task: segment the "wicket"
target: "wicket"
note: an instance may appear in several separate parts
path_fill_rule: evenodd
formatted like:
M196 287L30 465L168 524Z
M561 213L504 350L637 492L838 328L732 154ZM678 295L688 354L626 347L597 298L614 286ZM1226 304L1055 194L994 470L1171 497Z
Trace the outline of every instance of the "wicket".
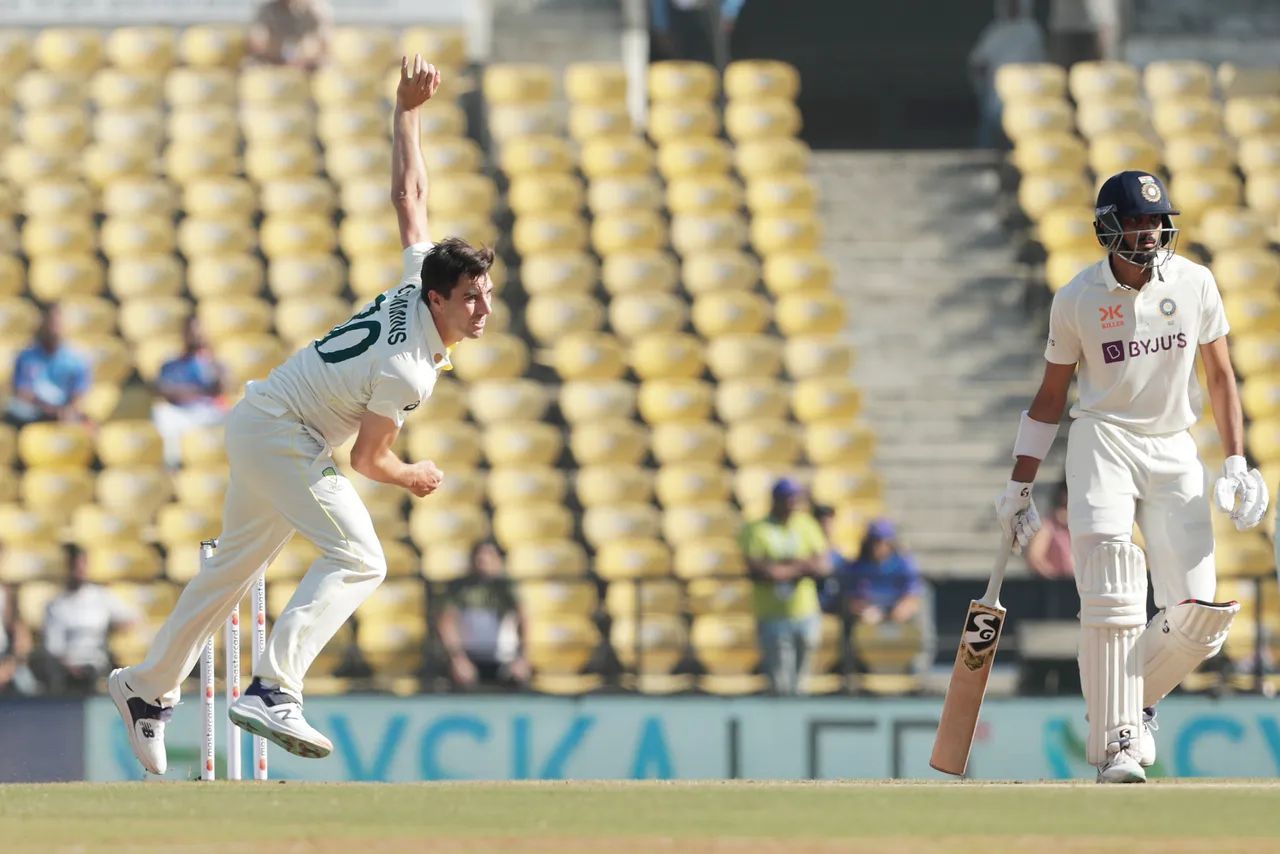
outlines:
M201 704L203 728L201 746L201 780L215 780L215 724L215 632L206 642L200 662ZM225 702L228 708L241 694L241 676L240 603L237 603L224 624L224 668ZM252 593L253 634L251 662L265 651L266 635L265 573L260 573L254 583ZM230 780L241 780L241 730L228 718L227 729L226 777ZM261 737L253 736L254 780L268 780L267 740ZM210 558L217 547L217 539L201 541L201 565Z

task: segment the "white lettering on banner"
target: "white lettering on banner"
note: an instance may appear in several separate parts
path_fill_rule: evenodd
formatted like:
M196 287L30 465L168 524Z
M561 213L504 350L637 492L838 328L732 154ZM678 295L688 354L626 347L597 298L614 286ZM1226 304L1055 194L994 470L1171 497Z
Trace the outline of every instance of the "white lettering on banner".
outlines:
M411 698L327 697L308 701L308 718L335 741L334 756L322 763L272 752L272 774L282 779L404 781L459 779L723 779L732 775L756 779L830 779L941 778L927 765L941 699L862 700L844 697L798 699L593 697L578 700L541 697L456 697L435 695ZM1173 697L1160 703L1160 759L1153 776L1270 777L1280 775L1280 708L1260 696L1225 700ZM975 779L1091 779L1093 772L1083 758L1084 724L1082 703L1073 697L1038 699L992 699L985 703L969 771ZM141 774L113 704L105 698L88 699L85 714L85 776L91 780L139 779ZM173 776L198 765L199 708L188 704L179 706L166 732Z
M261 0L0 0L0 19L8 26L64 25L68 23L114 25L137 24L177 24L245 22L252 20ZM402 23L451 25L462 26L487 13L487 4L478 0L433 0L429 4L416 0L328 0L336 22L367 25Z

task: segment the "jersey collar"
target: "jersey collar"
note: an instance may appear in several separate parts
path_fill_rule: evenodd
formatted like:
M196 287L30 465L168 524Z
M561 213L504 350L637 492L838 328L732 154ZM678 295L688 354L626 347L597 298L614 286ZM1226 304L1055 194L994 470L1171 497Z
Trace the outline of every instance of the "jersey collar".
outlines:
M419 320L423 333L424 343L430 354L431 361L438 372L452 370L451 357L452 348L445 346L435 324L434 317L430 311L425 299L418 299Z

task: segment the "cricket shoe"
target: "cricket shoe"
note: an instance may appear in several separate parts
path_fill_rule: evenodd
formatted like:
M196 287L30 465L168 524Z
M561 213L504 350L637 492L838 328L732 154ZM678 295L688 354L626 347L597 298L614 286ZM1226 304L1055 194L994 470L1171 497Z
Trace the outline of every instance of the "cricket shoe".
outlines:
M1139 760L1142 767L1147 768L1155 764L1157 756L1156 742L1154 732L1158 730L1155 707L1154 706L1143 709L1143 719L1138 746Z
M1141 763L1139 747L1131 738L1122 738L1107 745L1107 760L1098 767L1097 783L1146 783L1146 773Z
M136 757L147 771L157 775L164 775L167 769L167 756L164 737L166 723L172 716L172 709L167 709L150 703L134 693L125 680L124 668L112 670L108 679L109 692L128 730L132 749Z
M255 735L266 738L293 754L308 758L324 758L332 752L333 746L330 740L308 724L303 716L301 700L278 688L264 686L259 678L255 677L250 686L239 699L232 704L228 712L229 718L239 727Z

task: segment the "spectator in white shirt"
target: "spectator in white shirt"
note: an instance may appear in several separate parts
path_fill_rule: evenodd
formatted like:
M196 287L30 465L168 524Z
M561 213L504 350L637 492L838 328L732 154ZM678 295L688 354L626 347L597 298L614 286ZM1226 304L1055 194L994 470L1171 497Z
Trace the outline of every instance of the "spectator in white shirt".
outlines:
M127 630L136 624L138 616L134 610L105 588L87 581L87 560L83 552L73 547L70 557L66 590L53 599L47 607L42 636L41 677L51 693L88 693L96 690L99 679L109 671L111 664L108 648L108 636L114 630Z
M980 117L977 144L979 148L991 148L999 145L1003 137L1001 130L1002 105L994 84L996 72L1004 64L1042 62L1047 60L1045 38L1040 26L1027 10L1025 0L996 0L995 18L980 34L978 40L969 57L970 77L979 101Z

